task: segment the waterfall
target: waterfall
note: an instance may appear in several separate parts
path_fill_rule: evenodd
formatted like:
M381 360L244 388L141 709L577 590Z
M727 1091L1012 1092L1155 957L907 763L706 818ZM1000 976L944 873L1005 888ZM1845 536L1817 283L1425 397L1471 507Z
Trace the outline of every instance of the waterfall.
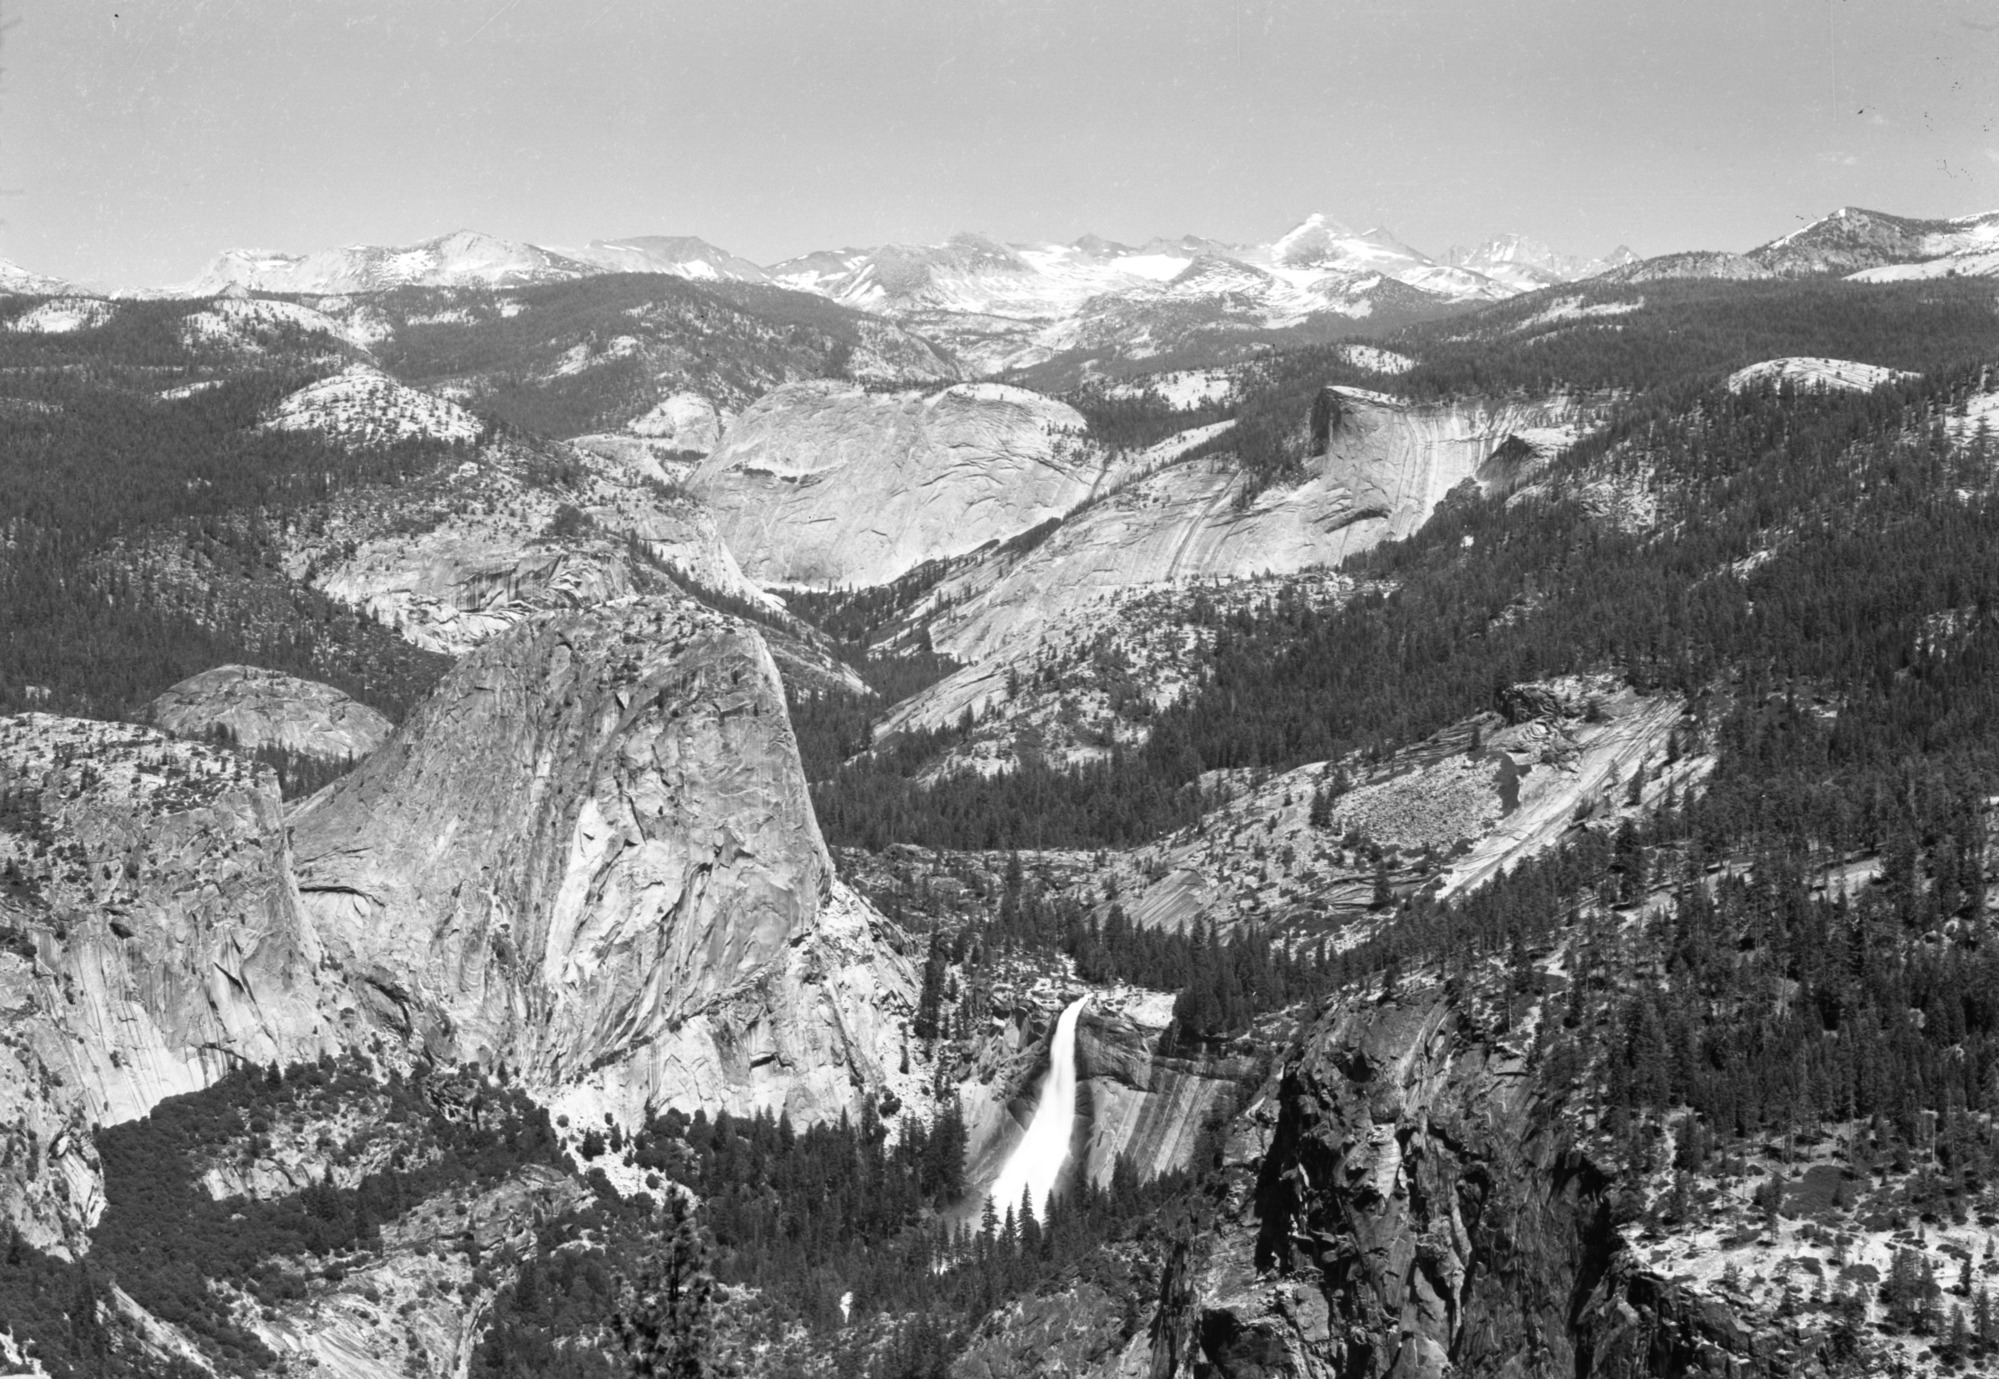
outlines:
M1058 1183L1060 1172L1069 1155L1076 1101L1075 1030L1086 996L1068 1005L1059 1016L1050 1045L1050 1066L1042 1084L1039 1100L1026 1132L993 1184L990 1195L1001 1217L1011 1207L1017 1215L1024 1193L1030 1193L1040 1219L1046 1220L1048 1198Z

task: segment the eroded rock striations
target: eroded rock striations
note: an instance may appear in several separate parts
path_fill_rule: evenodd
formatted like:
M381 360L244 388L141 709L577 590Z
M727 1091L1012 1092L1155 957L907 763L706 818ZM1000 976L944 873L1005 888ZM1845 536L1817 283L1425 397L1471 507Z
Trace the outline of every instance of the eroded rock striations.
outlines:
M911 977L877 916L836 881L811 811L774 666L761 641L734 621L681 602L627 600L595 612L533 619L464 660L384 750L294 819L302 891L308 913L375 1020L424 1042L438 1057L505 1064L547 1097L631 1119L667 1106L784 1109L803 1122L835 1114L881 1078L886 1050L898 1048Z
M78 1247L103 1205L91 1129L141 1115L166 1096L198 1090L241 1062L301 1061L352 1042L364 1032L321 973L321 949L298 904L275 776L223 750L170 738L147 728L31 714L0 721L0 793L9 803L0 825L0 932L0 1208L34 1245Z
M1063 514L1097 490L1111 461L1083 438L1085 418L1067 405L1025 390L993 384L958 385L930 393L869 393L856 385L818 381L779 387L743 412L692 478L692 487L715 511L725 541L748 577L757 583L863 587L887 582L926 560L964 554Z
M1241 467L1227 457L1182 458L1109 490L1037 543L983 554L938 584L919 613L935 648L968 663L967 667L898 706L881 735L948 727L970 710L974 719L1006 711L1007 696L996 691L1011 669L1027 681L1034 662L1107 632L1131 645L1159 618L1140 598L1150 592L1263 575L1286 576L1327 565L1417 530L1451 491L1469 483L1486 492L1502 492L1541 465L1588 421L1584 407L1570 400L1412 404L1357 389L1328 387L1311 417L1299 417L1298 447L1306 453L1298 476L1257 489Z
M1710 1315L1665 1282L1634 1270L1621 1255L1621 1209L1612 1178L1583 1151L1555 1106L1563 1090L1542 1085L1524 1050L1475 1027L1449 995L1432 991L1384 1001L1349 999L1328 1012L1253 1105L1229 1152L1237 1188L1232 1220L1207 1251L1196 1245L1182 1256L1154 1335L1178 1334L1181 1370L1201 1362L1233 1375L1286 1374L1438 1379L1446 1375L1632 1375L1754 1372L1752 1338L1727 1315Z
M589 613L540 614L466 658L393 739L338 786L286 820L274 776L232 752L139 727L27 714L0 721L0 1208L34 1244L79 1249L103 1204L91 1129L142 1115L164 1097L200 1089L243 1062L289 1064L351 1049L402 1066L418 1061L501 1063L556 1108L636 1120L651 1108L783 1109L802 1124L837 1116L886 1083L911 1005L911 974L885 921L836 881L812 814L770 653L744 625L680 599L626 600Z

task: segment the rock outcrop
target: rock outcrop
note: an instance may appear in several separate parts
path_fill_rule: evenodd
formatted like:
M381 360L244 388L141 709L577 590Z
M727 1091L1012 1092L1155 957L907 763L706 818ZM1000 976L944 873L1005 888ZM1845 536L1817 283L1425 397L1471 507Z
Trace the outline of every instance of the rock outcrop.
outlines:
M714 520L700 505L673 491L658 464L645 453L607 455L566 445L496 440L424 482L392 490L360 489L335 500L323 517L289 539L287 572L368 613L427 650L459 655L536 612L582 607L665 586L659 572L669 571L730 597L782 611L745 580L720 538Z
M645 414L628 424L626 429L635 436L660 441L674 450L705 455L713 450L720 441L723 427L728 419L709 399L698 394L677 393L667 397Z
M1612 1181L1578 1146L1521 1052L1472 1028L1451 998L1435 991L1394 1001L1347 1000L1327 1013L1270 1082L1241 1124L1229 1154L1235 1186L1229 1221L1212 1240L1191 1242L1176 1261L1154 1337L1177 1337L1176 1347L1154 1346L1152 1372L1368 1376L1372 1379L1439 1379L1446 1375L1638 1375L1748 1372L1749 1335L1621 1259L1621 1204Z
M1360 389L1329 389L1311 418L1299 418L1300 446L1309 451L1300 481L1253 489L1240 467L1226 455L1179 460L1111 490L1025 549L1003 547L977 558L938 584L918 614L935 648L968 663L968 667L898 706L882 735L950 726L970 707L975 717L1003 708L995 687L1042 656L1092 642L1104 631L1131 645L1157 616L1139 596L1208 581L1291 574L1325 565L1415 531L1453 489L1469 482L1491 492L1507 487L1576 435L1584 410L1572 402L1407 404Z
M941 586L940 603L965 595L931 630L936 647L964 659L979 661L1003 643L1092 600L1132 586L1290 573L1339 560L1416 530L1450 490L1470 479L1484 483L1508 440L1520 437L1537 452L1572 436L1579 410L1563 401L1529 404L1408 404L1350 389L1329 389L1336 403L1319 409L1315 455L1307 459L1302 482L1274 485L1245 497L1245 475L1228 459L1183 461L1145 478L1077 515L995 579L982 573L964 576L965 590Z
M665 1106L786 1110L803 1122L853 1106L859 1089L877 1085L909 1004L910 974L879 917L837 883L812 814L773 663L760 641L739 624L690 604L630 599L593 612L534 618L464 660L384 750L294 818L301 893L328 951L376 1019L445 1058L505 1064L543 1096L631 1120Z
M725 541L750 579L762 583L862 587L885 583L926 560L966 554L1060 516L1095 492L1107 476L1107 455L1082 439L1086 422L1073 408L1038 394L994 384L959 385L928 393L873 393L851 384L807 381L777 389L743 411L693 477L691 486L715 511Z
M390 736L394 725L384 715L329 685L253 666L227 665L204 671L177 683L152 702L146 714L154 724L177 737L207 739L223 735L243 748L271 747L328 760L365 757Z
M230 751L139 727L27 714L0 720L0 1209L34 1245L79 1249L103 1202L90 1131L144 1114L163 1097L198 1090L242 1062L288 1064L357 1048L397 1066L421 1059L502 1064L556 1109L635 1121L652 1108L786 1109L801 1125L837 1115L889 1084L913 998L898 933L837 881L815 824L770 653L743 624L682 599L628 600L590 613L541 615L468 657L394 739L286 824L274 775Z
M1450 995L1430 989L1389 1000L1349 997L1326 1011L1276 1067L1229 1135L1214 1216L1153 1253L1126 1250L1122 1272L1108 1264L1045 1295L1016 1302L988 1324L953 1369L963 1379L1037 1375L1347 1379L1728 1376L1774 1373L1767 1343L1723 1306L1638 1267L1621 1240L1628 1203L1574 1137L1558 1105L1564 1089L1545 1087L1523 1051L1480 1030Z
M0 1141L0 1208L34 1245L76 1248L103 1205L90 1130L140 1115L164 1097L200 1089L240 1062L294 1062L337 1048L364 1032L321 973L321 949L298 904L275 776L249 770L237 755L133 726L28 714L0 721L0 793L9 803L0 825L0 930Z
M1211 1122L1233 1112L1239 1081L1248 1071L1247 1059L1161 1055L1157 1048L1159 1031L1143 1027L1124 1017L1086 1015L1079 1026L1076 1053L1081 1112L1086 1126L1081 1168L1098 1185L1108 1185L1119 1158L1127 1159L1142 1180L1193 1166L1195 1151Z

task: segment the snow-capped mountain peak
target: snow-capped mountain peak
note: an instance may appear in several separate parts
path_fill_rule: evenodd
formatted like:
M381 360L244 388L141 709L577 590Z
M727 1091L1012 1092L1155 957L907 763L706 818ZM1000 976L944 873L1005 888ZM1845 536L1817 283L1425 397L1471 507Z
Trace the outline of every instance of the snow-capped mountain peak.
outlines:
M213 296L235 285L250 291L306 293L348 293L381 291L401 287L503 287L580 277L602 270L554 251L469 230L461 230L406 246L357 245L299 255L261 250L226 250L183 290L189 296Z
M37 296L71 295L80 291L74 285L60 279L36 273L9 260L0 259L0 294L13 294Z
M1321 213L1314 213L1270 244L1269 251L1272 261L1286 266L1301 267L1321 265L1340 257L1346 245L1361 237L1344 224Z
M643 235L614 240L594 240L584 249L559 251L575 259L598 266L610 272L655 272L704 281L727 280L757 282L770 282L770 275L759 265L695 236Z

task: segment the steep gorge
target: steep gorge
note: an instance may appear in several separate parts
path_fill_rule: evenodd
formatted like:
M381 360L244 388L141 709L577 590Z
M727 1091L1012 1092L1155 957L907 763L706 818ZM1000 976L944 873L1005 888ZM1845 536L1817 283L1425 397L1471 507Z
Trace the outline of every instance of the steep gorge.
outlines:
M1152 1269L1085 1278L1002 1311L953 1367L959 1379L1034 1375L1350 1379L1442 1379L1449 1377L1740 1375L1770 1373L1771 1347L1713 1299L1697 1298L1635 1265L1621 1246L1626 1207L1564 1106L1573 1091L1546 1077L1520 1038L1499 1038L1453 993L1432 988L1390 997L1359 993L1340 999L1304 1030L1231 1126L1209 1214L1179 1227Z

